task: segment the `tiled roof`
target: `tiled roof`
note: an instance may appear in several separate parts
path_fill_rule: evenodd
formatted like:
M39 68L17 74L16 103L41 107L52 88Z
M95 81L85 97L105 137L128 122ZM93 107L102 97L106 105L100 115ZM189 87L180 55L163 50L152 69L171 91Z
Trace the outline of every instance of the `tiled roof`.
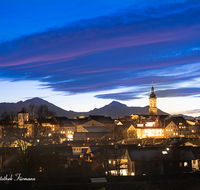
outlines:
M59 124L52 118L48 119L38 119L38 123L46 123L55 124L53 125Z
M100 127L96 126L94 127L84 127L87 131L92 132L112 132L110 130L104 127L98 126Z
M72 150L71 146L57 145L44 145L42 146L28 147L28 148L30 152L32 148L40 152L39 156L54 156L52 155L59 156L68 156L72 155Z
M101 115L89 115L89 118L87 119L91 120L95 120L102 123L107 124L114 124L114 121L110 116L108 117Z
M165 147L161 148L153 147L155 148L142 148L128 149L129 154L132 161L152 161L171 160L194 160L196 159L193 153L190 148L180 147L170 147L168 152ZM167 154L163 154L162 152L166 150Z
M74 127L73 123L66 117L55 117L55 118L57 122L60 126L61 127Z
M182 123L183 126L188 126L187 121L186 123L186 119L181 116L176 116L178 117L167 117L165 120L165 126L167 126L172 120L178 127L179 123Z

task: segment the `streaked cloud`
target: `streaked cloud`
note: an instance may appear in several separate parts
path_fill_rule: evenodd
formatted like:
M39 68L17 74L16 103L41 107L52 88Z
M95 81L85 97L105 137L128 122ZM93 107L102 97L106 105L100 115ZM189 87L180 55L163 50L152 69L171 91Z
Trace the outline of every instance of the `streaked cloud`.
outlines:
M165 2L153 1L127 1L127 5L120 6L124 3L117 3L112 10L108 8L111 3L105 3L105 11L98 11L98 7L92 3L92 5L98 13L89 13L82 19L70 13L74 18L60 21L58 25L46 30L42 27L38 27L36 31L27 30L26 35L4 42L0 44L0 78L11 81L40 81L42 88L49 88L57 92L62 92L68 94L76 94L92 92L96 92L96 98L123 100L137 99L144 95L148 95L148 89L135 92L127 91L122 90L124 87L143 86L149 84L153 81L157 89L156 96L163 97L168 97L191 96L200 94L200 87L194 84L200 73L200 35L200 3L197 1L169 1ZM100 91L106 91L122 88L121 92L99 94ZM81 4L84 6L81 1L77 1L78 5ZM77 5L70 3L72 7ZM80 9L80 15L84 11ZM60 15L63 19L65 14ZM179 84L185 84L186 86L182 86ZM188 85L192 82L193 86Z

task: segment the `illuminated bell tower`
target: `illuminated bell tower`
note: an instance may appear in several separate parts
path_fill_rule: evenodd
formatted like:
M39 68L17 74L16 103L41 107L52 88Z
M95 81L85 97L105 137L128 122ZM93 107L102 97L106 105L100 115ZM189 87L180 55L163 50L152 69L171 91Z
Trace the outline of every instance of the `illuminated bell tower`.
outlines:
M152 81L151 95L150 93L149 102L149 115L157 115L157 98L154 92L153 82Z
M18 112L18 127L20 128L24 128L24 126L25 122L29 120L28 116L30 115L25 111L25 110L23 107L21 112Z

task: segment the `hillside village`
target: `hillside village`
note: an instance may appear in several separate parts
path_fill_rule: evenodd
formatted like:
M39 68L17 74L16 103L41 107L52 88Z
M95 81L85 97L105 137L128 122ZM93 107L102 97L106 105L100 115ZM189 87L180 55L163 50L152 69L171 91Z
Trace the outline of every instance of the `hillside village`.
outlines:
M157 115L157 98L152 85L149 101L149 114L143 115L130 115L113 119L111 117L100 115L78 116L74 118L62 117L57 117L44 106L40 108L43 110L35 117L33 113L28 113L24 107L17 115L17 121L5 116L0 122L0 170L1 174L19 172L25 175L43 176L51 176L53 171L55 175L74 176L86 175L93 176L102 176L106 175L117 176L129 176L160 175L177 174L187 172L198 172L200 165L200 119L188 120L181 116Z

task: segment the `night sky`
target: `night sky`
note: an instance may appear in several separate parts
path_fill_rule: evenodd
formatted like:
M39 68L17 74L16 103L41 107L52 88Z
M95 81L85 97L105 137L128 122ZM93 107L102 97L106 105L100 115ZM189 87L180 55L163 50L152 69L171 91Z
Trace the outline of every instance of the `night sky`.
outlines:
M148 106L148 100L153 82L159 108L168 113L181 113L200 117L200 0L166 0L75 0L71 1L61 0L0 0L0 81L1 87L0 102L16 102L35 97L40 97L66 110L85 111L104 106L115 100L130 106Z

